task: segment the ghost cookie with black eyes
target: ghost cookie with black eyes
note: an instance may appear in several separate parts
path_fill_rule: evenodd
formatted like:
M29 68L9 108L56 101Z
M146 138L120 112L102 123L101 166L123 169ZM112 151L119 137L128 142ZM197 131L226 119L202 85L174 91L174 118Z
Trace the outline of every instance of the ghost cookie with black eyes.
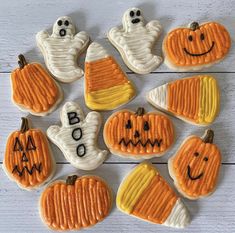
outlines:
M204 23L200 25L196 22L192 22L188 27L177 28L169 32L164 39L162 48L165 57L164 61L167 66L172 69L179 71L199 70L203 68L208 67L212 65L221 61L228 53L231 46L231 39L229 33L224 26L216 22L210 22Z
M145 74L149 73L154 70L159 66L162 61L162 58L152 53L152 49L161 32L161 26L157 20L150 21L146 24L142 14L141 10L137 8L129 8L124 14L122 20L122 26L112 28L107 34L108 38L113 45L120 53L127 67L136 73L141 74Z
M94 111L87 114L86 119L84 116L82 110L79 105L73 102L66 102L62 109L60 116L62 124L61 127L56 125L50 126L47 130L47 135L52 142L58 146L63 153L66 159L75 167L79 169L86 170L92 170L96 168L102 164L105 159L108 152L104 150L99 149L97 145L97 136L100 129L101 123L101 115L97 112Z
M191 136L185 139L179 149L174 156L169 159L168 163L168 167L170 175L173 178L175 186L182 195L189 199L197 199L205 197L210 195L215 191L218 179L220 167L221 167L221 154L219 149L217 145L213 144L214 132L210 129L205 131L205 134L201 137L195 136Z
M37 44L43 54L44 58L46 64L48 69L58 81L67 83L75 81L83 76L83 71L78 65L77 61L79 56L87 47L89 43L89 37L86 32L82 31L78 33L76 33L75 27L70 17L64 16L57 19L53 27L53 31L50 36L47 31L42 31L36 34L36 38Z

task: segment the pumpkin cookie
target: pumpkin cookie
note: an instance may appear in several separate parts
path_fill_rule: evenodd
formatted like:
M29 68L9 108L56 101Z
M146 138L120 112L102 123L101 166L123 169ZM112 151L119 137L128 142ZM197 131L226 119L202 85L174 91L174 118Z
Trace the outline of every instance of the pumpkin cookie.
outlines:
M215 119L218 114L220 106L220 94L218 85L216 80L213 76L207 75L199 75L197 76L181 79L167 83L152 90L147 94L147 100L157 108L170 113L179 118L189 123L205 126L211 124Z
M164 225L177 228L182 228L186 226L190 223L190 217L188 212L185 206L181 200L174 191L158 172L151 164L147 163L141 163L132 170L126 177L122 182L118 190L116 200L116 204L119 209L123 212L127 214L152 223Z
M172 145L174 141L174 130L173 125L171 121L168 117L163 114L156 112L145 113L143 108L138 108L136 112L133 112L129 110L122 110L115 113L110 116L106 122L104 128L103 134L105 143L112 153L119 156L126 157L133 159L148 159L156 156L157 157L162 156Z
M108 186L100 177L94 176L85 176L79 177L74 175L68 177L66 181L60 180L54 182L47 187L42 193L40 199L40 215L43 222L50 228L54 230L79 230L83 228L87 228L92 226L100 222L107 217L112 207L112 194L111 190Z
M90 109L95 110L112 110L130 101L135 95L135 89L132 83L128 79L126 75L122 70L114 58L108 54L108 53L100 44L93 42L89 47L87 51L85 66L85 100L86 104Z
M25 111L37 116L44 116L54 111L63 98L63 93L60 87L43 67L38 63L27 63L24 56L20 53L18 62L19 64L19 68L16 68L11 74L12 101L20 110Z
M83 113L79 105L73 102L67 102L63 107L60 116L61 118L62 126L60 127L56 125L50 126L47 131L47 135L53 143L57 145L63 153L66 159L75 167L79 169L86 170L92 170L96 168L103 163L105 159L108 152L106 150L102 150L97 147L97 142L96 142L101 123L101 115L97 112L91 112L87 114L85 119Z
M36 38L37 44L41 51L48 69L58 81L69 83L75 81L83 76L83 70L78 66L77 61L79 56L87 47L89 43L89 37L86 32L82 31L76 34L76 30L71 18L67 16L64 16L57 19L53 27L53 31L50 36L47 31L42 31L36 34Z
M196 22L191 23L189 28L177 28L168 33L163 42L163 50L165 57L165 63L169 68L180 71L199 70L205 67L208 67L212 65L221 61L228 53L231 46L231 41L229 33L224 26L216 22L208 22L200 25Z
M168 164L169 172L174 181L176 188L186 197L190 199L197 199L205 197L213 193L216 187L217 182L220 168L221 164L221 154L219 149L213 142L214 132L211 130L206 130L205 135L201 138L197 136L191 136L186 138L175 155L169 159Z
M160 34L161 30L161 26L157 20L150 21L146 25L141 11L141 10L137 8L129 8L124 14L122 20L123 26L117 27L112 28L107 34L109 40L116 48L120 53L127 67L136 73L141 74L145 74L149 73L157 68L161 64L162 60L161 56L154 55L151 51L154 45Z
M7 140L5 155L3 161L3 166L4 170L9 178L17 183L19 187L27 190L31 190L39 187L52 178L54 172L55 166L54 158L52 157L51 152L47 138L41 130L37 129L30 129L27 118L22 118L22 122L21 129L11 133Z

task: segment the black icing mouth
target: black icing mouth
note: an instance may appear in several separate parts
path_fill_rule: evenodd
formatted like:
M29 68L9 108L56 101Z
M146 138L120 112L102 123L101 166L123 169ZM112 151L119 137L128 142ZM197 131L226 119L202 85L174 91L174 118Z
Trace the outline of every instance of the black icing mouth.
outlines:
M30 169L26 166L23 167L22 170L19 170L18 165L15 165L13 171L12 169L12 173L16 173L14 172L19 173L17 174L21 177L23 175L24 171L27 172L28 172L28 174L32 175L34 170L39 172L38 173L42 172L41 171L42 165L40 162L38 166L35 164L34 163L31 169Z
M203 53L198 53L200 54L197 53L193 54L195 53L190 53L185 47L184 50L188 55L193 56L201 56L206 54L212 51L212 50L214 46L215 42L213 41L211 46L209 50Z
M188 177L192 180L196 180L201 178L203 175L203 173L199 174L198 176L194 177L191 176L191 169L189 165L188 164L187 171Z
M140 22L140 19L138 18L136 18L131 21L134 25L135 24Z
M157 140L159 139L154 139L156 140L152 141L149 139L148 138L146 142L141 142L143 141L139 139L137 142L133 142L131 139L126 141L124 140L126 139L122 138L119 143L119 145L122 144L126 146L126 147L130 144L134 146L135 147L140 144L142 147L146 147L147 145L151 145L153 148L156 144L159 148L161 146L162 140L163 139Z
M60 29L59 33L61 37L65 36L66 34L66 30L64 29Z

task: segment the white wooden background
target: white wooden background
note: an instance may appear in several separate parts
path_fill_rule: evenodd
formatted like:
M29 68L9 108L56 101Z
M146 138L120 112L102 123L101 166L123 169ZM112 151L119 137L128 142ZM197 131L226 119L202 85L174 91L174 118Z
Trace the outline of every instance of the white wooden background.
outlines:
M0 163L2 164L7 136L10 132L19 128L21 116L25 115L16 108L11 102L10 79L10 73L17 65L17 54L24 53L28 61L38 61L43 63L43 58L35 44L35 36L38 31L46 28L50 29L55 20L60 16L65 15L71 16L79 29L88 32L92 40L96 40L106 47L115 57L137 87L138 91L137 97L125 107L135 109L139 106L143 106L148 110L154 110L144 99L145 92L156 86L175 79L198 73L174 73L164 65L149 75L137 75L127 69L116 50L110 44L104 36L108 29L120 23L123 12L130 7L136 6L141 8L147 20L154 19L159 19L164 28L164 32L156 46L157 53L161 53L161 43L166 32L175 27L195 21L201 22L215 20L225 25L231 34L233 42L235 38L235 0L201 0L197 1L181 0L160 0L156 1L126 0L113 1L63 0L44 1L20 0L1 0L0 9ZM215 141L221 149L223 156L223 161L218 188L212 196L203 200L195 201L184 200L192 216L192 224L184 230L177 230L144 222L128 216L118 211L114 205L111 213L103 222L86 231L89 232L176 232L235 232L235 122L234 118L235 112L235 50L233 45L230 53L224 61L202 72L213 73L218 79L221 90L222 100L220 115L211 127L215 130ZM27 233L48 231L39 218L38 209L38 201L41 190L30 192L20 190L17 185L8 179L0 166L0 232L22 232ZM136 162L110 155L104 164L94 171L89 173L96 174L106 179L115 194L123 176L132 169ZM175 146L164 157L151 160L167 180L172 184L167 168L167 159L173 155L184 138L192 133L202 135L204 128L189 125L172 117L175 125L177 134ZM76 100L83 106L86 114L89 110L84 106L83 87L83 78L73 84L66 84L62 85L65 95L65 100ZM57 163L57 170L54 179L75 172L81 175L88 173L75 170L65 159L62 154L53 144L52 147ZM59 115L60 108L48 117L37 117L29 116L35 126L46 130L49 125L59 122ZM112 112L102 112L104 121ZM100 134L99 142L101 146L105 147ZM83 67L84 56L79 61Z

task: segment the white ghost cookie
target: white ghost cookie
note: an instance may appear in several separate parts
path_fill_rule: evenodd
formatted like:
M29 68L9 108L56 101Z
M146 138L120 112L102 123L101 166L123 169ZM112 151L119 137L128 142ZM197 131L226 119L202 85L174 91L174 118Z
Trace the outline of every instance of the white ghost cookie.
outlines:
M76 80L83 76L83 70L79 67L77 63L78 57L87 47L89 42L89 37L86 32L82 31L76 34L74 25L70 17L64 16L57 19L53 27L53 31L50 36L47 31L42 31L36 34L36 38L37 44L43 54L46 65L49 70L54 76L57 80L63 82L68 83Z
M141 12L139 8L129 8L124 14L122 21L123 27L115 27L110 30L107 35L109 40L117 49L120 53L124 61L129 68L136 73L143 74L149 73L154 70L159 66L162 61L162 57L152 54L152 48L154 44L159 36L161 31L161 26L158 21L154 20L149 22L150 23L145 24L144 19Z
M68 161L75 167L79 169L86 170L92 170L96 168L103 163L105 159L108 152L106 150L102 150L97 147L96 142L101 123L101 115L97 112L94 111L87 114L85 119L81 109L79 105L73 102L67 102L63 107L60 115L62 126L60 127L56 125L50 126L47 131L47 135L53 143L57 145L61 150Z

